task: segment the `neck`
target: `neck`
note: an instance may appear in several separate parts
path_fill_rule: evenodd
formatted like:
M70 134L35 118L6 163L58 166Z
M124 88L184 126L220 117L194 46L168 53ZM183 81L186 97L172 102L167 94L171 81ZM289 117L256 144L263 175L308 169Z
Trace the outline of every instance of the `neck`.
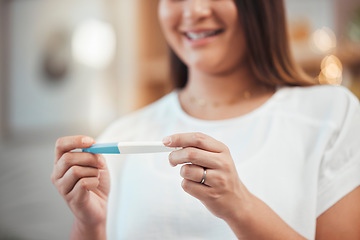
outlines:
M272 96L274 89L267 88L263 85L257 82L254 76L245 70L239 70L225 74L208 74L198 71L189 69L189 79L186 86L180 93L180 101L183 109L190 115L199 119L214 120L226 119L243 115L252 111L263 104ZM250 97L243 97L246 92L250 92Z
M242 95L246 92L250 92L252 94L258 90L263 86L257 82L254 76L246 69L250 68L246 68L244 69L238 69L234 71L226 73L220 74L210 74L199 71L195 69L189 69L189 77L188 82L186 86L183 91L183 96L190 96L207 101L214 102L227 102L232 100Z

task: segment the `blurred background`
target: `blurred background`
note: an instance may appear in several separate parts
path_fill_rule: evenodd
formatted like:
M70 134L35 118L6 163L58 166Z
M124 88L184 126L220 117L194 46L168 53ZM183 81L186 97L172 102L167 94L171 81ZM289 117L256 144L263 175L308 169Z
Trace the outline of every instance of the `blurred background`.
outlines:
M96 137L113 120L156 100L173 89L168 77L167 48L157 21L157 0L0 0L0 239L68 239L72 221L72 215L49 180L52 171L54 143L59 136L82 134ZM294 55L306 72L321 82L346 86L360 98L360 0L286 0L290 37Z

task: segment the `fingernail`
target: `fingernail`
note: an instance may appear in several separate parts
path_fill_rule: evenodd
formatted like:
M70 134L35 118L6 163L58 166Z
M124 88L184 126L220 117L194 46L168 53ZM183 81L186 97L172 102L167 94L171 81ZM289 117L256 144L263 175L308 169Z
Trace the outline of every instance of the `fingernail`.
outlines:
M92 138L88 137L83 137L82 139L82 143L88 145L92 144L94 141Z
M171 137L169 136L165 137L163 140L163 144L166 145L170 145L171 143Z

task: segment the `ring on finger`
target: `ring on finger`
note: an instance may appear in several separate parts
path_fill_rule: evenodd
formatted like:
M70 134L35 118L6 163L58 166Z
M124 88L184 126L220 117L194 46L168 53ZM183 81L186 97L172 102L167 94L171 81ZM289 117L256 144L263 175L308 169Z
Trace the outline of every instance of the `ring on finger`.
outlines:
M204 169L202 180L201 179L200 184L204 184L206 176L207 171L208 170Z

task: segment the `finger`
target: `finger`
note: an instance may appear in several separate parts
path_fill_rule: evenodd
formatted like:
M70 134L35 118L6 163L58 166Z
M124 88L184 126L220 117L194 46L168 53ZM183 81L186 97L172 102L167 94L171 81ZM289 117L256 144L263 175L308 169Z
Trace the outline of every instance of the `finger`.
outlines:
M209 190L210 190L210 187L203 184L198 183L185 179L182 182L182 187L184 191L191 195L200 200L205 199Z
M217 159L219 158L218 153L214 153L191 147L187 147L179 150L174 151L169 154L169 159L171 166L175 166L179 164L190 163L200 166L204 168L211 168L213 169L220 168L221 164L221 159Z
M199 183L202 181L204 174L204 168L193 164L186 164L181 167L180 172L181 177L183 177L183 178L194 182Z
M88 189L87 188L87 184L90 182L87 180L91 178L82 178L84 179L80 179L73 188L71 192L67 195L72 199L72 201L76 203L76 205L81 207L85 202L88 198L90 193Z
M220 153L226 150L226 146L222 143L209 136L202 133L182 133L180 134L175 134L164 138L163 142L166 146L173 147L194 147L202 149L207 151Z
M98 178L99 176L99 170L95 168L89 167L73 166L64 174L63 178L60 179L58 184L61 186L59 190L62 195L64 196L70 193L74 187L77 182L83 178L93 177Z
M212 187L223 186L225 181L222 177L218 177L219 174L217 174L216 170L208 169L206 169L206 173L204 168L197 166L193 164L187 164L182 166L180 170L180 174L183 178L196 183L200 183L200 185L204 177L204 181L202 184Z
M100 181L99 182L99 178L95 177L86 177L81 179L79 184L83 185L82 186L82 188L87 189L85 190L91 191L95 190L98 186Z
M83 205L89 198L90 191L96 191L97 187L99 184L99 180L98 178L90 177L86 177L88 178L83 178L78 181L72 190L68 195L76 205L82 207Z
M87 136L83 136L79 135L80 136L70 136L64 137L57 139L55 147L55 162L65 153L77 148L87 148L91 146L91 145L95 143L95 140L92 138Z
M98 154L84 153L75 153L67 152L62 155L62 156L55 165L54 170L54 178L57 179L61 178L71 166L80 166L98 168L102 168L104 165L104 160L103 156Z
M91 190L93 191L98 195L102 197L102 198L107 197L107 193L109 189L109 179L108 171L103 169L102 169L100 170L99 171L99 178L98 176L99 181L99 185L98 185L96 190Z

